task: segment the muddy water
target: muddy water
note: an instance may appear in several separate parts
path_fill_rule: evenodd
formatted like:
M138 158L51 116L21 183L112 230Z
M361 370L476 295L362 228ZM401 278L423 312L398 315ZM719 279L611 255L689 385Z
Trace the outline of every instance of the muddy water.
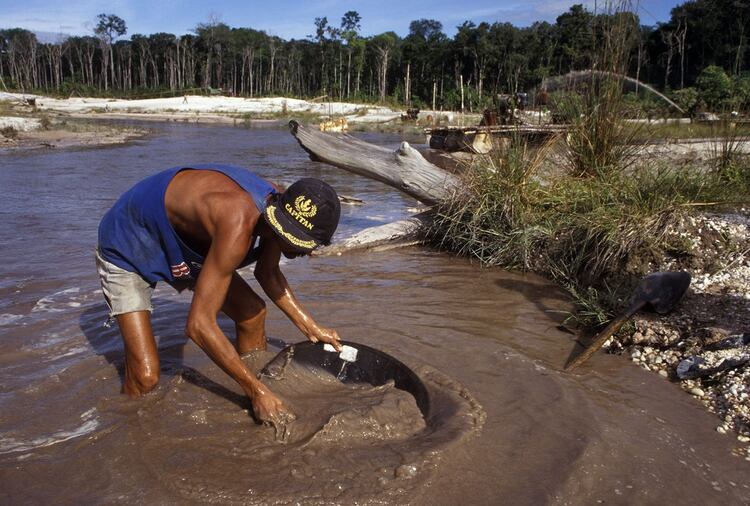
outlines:
M404 216L414 201L383 190L381 185L309 161L293 139L283 131L171 125L160 127L153 138L117 148L0 155L0 233L2 256L0 291L0 503L119 503L136 501L154 504L218 503L241 504L333 503L494 504L651 504L680 501L734 504L750 503L749 464L731 455L732 438L715 433L716 419L675 386L616 357L597 355L577 375L559 372L572 347L571 337L555 329L568 302L558 290L536 277L489 270L443 254L414 249L289 261L282 267L296 291L321 324L334 326L344 338L382 349L416 369L436 401L427 419L414 418L413 406L389 386L353 392L323 378L293 381L277 388L297 406L298 423L287 443L277 443L272 428L253 425L240 390L181 334L190 297L161 286L156 290L154 324L162 361L162 383L156 392L137 401L119 396L122 349L116 329L102 327L106 311L98 291L92 255L98 220L119 194L141 178L165 167L182 164L220 162L251 166L270 179L289 183L302 174L326 178L342 193L365 199L366 206L343 209L341 234ZM267 329L275 345L302 339L282 314L271 307ZM393 146L400 140L394 136L370 135L369 140Z

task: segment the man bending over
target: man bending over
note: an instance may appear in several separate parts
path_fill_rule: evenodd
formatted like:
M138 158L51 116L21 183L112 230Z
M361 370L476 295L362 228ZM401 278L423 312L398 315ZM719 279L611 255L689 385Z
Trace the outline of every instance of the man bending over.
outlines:
M254 275L265 292L310 341L328 343L341 350L340 339L336 331L319 326L295 297L279 267L280 254L290 258L306 255L322 244L329 244L339 220L340 206L336 192L324 182L309 178L299 180L282 193L274 186L246 169L219 165L197 165L169 169L142 180L124 194L104 216L99 227L99 243L96 254L98 270L111 317L116 318L125 346L125 377L123 391L130 396L138 396L152 390L159 381L159 358L150 320L152 291L158 281L165 281L179 290L186 288L195 289L184 331L215 363L239 384L251 400L256 419L263 422L272 421L289 413L282 401L257 379L240 358L240 354L266 348L265 321L265 304L235 270L255 262ZM236 349L216 323L219 310L236 322Z

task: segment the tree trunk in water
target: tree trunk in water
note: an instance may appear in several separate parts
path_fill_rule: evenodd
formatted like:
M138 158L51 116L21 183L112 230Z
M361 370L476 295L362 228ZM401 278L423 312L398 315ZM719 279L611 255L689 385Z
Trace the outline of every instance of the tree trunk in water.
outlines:
M426 204L431 205L445 200L459 190L459 178L430 162L405 142L395 152L360 140L348 135L332 135L308 128L293 120L289 122L290 131L313 160L330 164L343 169L387 184ZM366 229L335 244L316 251L316 255L331 255L357 249L384 249L417 243L421 241L421 231L431 220L431 213L428 211L406 219Z
M313 252L313 256L328 256L340 254L349 251L365 249L372 249L381 250L417 244L421 242L422 230L431 223L431 214L427 212L418 214L409 218L365 229L346 238L338 241L334 244L317 249Z
M289 125L292 134L315 161L320 161L366 177L380 181L399 190L423 203L430 205L443 201L452 195L459 187L459 179L453 174L427 161L420 153L405 142L394 152L382 147L365 142L346 134L334 135L321 132L316 129L311 129L292 120Z

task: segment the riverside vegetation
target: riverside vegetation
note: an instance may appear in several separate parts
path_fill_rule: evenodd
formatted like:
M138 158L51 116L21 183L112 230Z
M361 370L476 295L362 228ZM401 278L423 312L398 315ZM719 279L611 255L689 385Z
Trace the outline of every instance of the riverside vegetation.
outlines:
M558 106L572 124L567 137L534 147L515 137L509 145L475 161L464 172L465 186L437 210L428 237L435 245L475 258L488 266L534 271L555 280L570 293L576 308L562 324L591 332L602 327L626 306L634 287L645 274L659 270L689 270L694 283L684 302L669 317L639 316L610 341L609 350L630 352L635 363L677 381L723 419L718 432L736 429L740 443L750 442L750 345L738 338L734 367L718 368L704 375L687 378L676 374L680 362L705 353L732 335L750 331L750 312L747 299L750 292L750 161L747 135L728 119L712 127L714 136L705 159L672 160L649 155L644 140L652 138L655 126L625 120L628 104L619 81L601 75L582 88L558 97ZM626 35L616 23L607 28L598 67L618 71L627 64L627 53L623 51ZM750 448L738 449L750 461Z

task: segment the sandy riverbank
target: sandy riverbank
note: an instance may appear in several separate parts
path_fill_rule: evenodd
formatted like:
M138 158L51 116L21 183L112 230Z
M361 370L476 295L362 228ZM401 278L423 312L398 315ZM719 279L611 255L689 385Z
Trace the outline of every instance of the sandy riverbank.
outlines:
M193 96L132 100L105 98L87 98L73 97L66 99L59 99L37 95L10 93L0 93L0 100L21 103L34 99L36 111L68 114L72 116L97 114L106 117L134 117L164 120L218 122L233 122L239 119L277 119L287 115L321 118L332 117L345 117L349 123L382 123L399 119L403 112L386 107L367 104L333 102L316 102L282 97L256 98Z
M0 92L1 115L20 116L12 126L16 132L35 132L18 136L18 142L11 136L0 137L0 142L6 147L37 144L41 146L87 145L123 142L133 137L136 132L125 132L121 138L113 130L105 135L85 135L80 132L56 136L48 132L49 128L40 128L39 117L45 117L49 120L82 119L123 119L145 121L248 125L282 125L292 118L308 123L320 123L332 118L346 120L350 130L405 131L421 133L423 126L434 120L446 123L457 121L472 124L478 122L479 115L457 115L451 112L421 111L419 121L402 122L402 110L369 104L311 101L280 97L256 98L191 96L134 100L74 97L62 99L38 95Z
M105 145L120 144L148 135L148 129L131 127L104 125L100 123L95 124L83 121L70 122L59 118L51 119L47 118L10 116L0 116L0 150L65 148L98 146Z

